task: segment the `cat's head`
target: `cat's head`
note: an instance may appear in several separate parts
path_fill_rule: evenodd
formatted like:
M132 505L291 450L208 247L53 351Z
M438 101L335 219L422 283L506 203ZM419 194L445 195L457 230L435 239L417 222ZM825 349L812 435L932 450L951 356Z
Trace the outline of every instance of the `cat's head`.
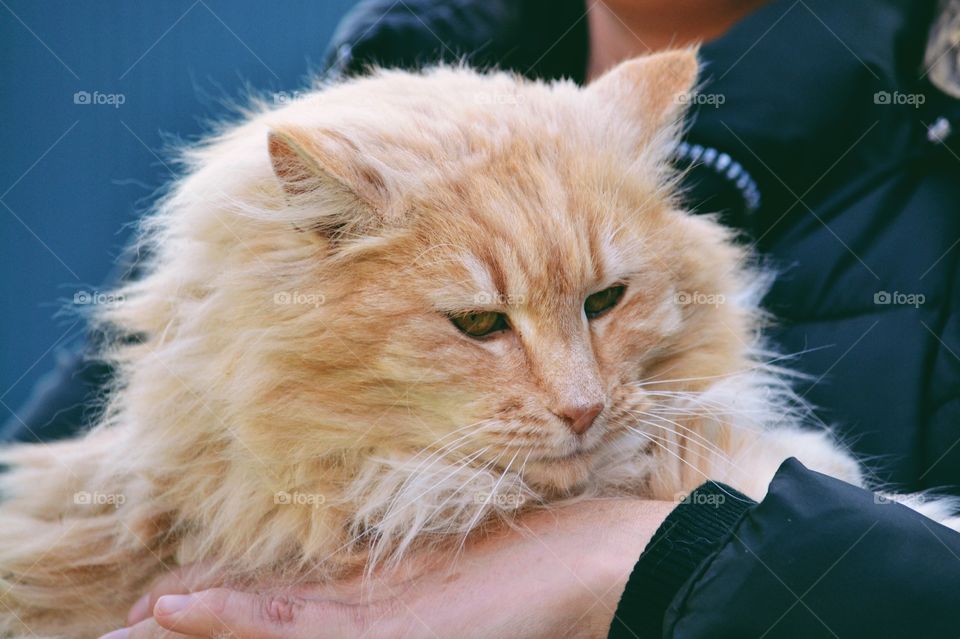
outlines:
M323 322L344 344L332 375L317 374L321 386L355 375L338 397L364 412L356 424L368 442L390 441L437 447L456 441L457 458L476 454L475 462L521 468L528 482L566 489L586 479L596 451L622 437L629 427L644 429L644 411L673 387L666 380L718 377L741 365L748 333L744 315L724 301L737 291L740 256L717 225L677 210L667 162L681 106L695 79L697 64L692 52L674 52L627 62L585 89L568 84L536 84L501 75L485 77L463 70L438 70L421 77L388 74L366 82L367 99L328 124L275 126L268 137L272 164L304 232L329 253L312 286L325 293Z
M741 253L714 221L684 213L678 206L669 158L686 97L697 75L695 54L681 50L625 62L584 89L569 82L549 84L446 67L419 74L384 72L335 87L268 114L204 152L200 170L183 185L195 210L204 198L222 201L221 214L182 218L166 224L167 262L180 261L176 278L159 268L147 285L159 290L185 297L168 320L151 329L168 335L205 329L212 404L255 450L268 446L291 459L330 454L345 459L429 449L468 467L520 470L529 484L562 492L584 484L605 447L647 448L645 411L672 391L695 388L744 365L752 328L750 312L731 301L742 289ZM210 273L205 282L186 284L197 271Z

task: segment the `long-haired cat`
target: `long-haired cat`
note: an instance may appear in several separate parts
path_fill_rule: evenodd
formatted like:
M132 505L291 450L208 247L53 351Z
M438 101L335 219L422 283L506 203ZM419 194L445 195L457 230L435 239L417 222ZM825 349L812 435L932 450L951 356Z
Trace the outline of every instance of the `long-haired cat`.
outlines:
M695 53L678 50L626 62L586 88L441 67L421 74L387 71L323 88L280 108L262 107L186 154L187 171L144 224L150 264L144 276L125 285L96 318L114 337L103 356L117 364L117 380L99 425L77 440L6 449L0 513L0 627L3 636L92 637L122 624L126 611L154 577L170 568L202 560L225 579L310 575L331 578L398 558L414 548L459 541L469 532L522 510L590 496L625 495L668 500L710 478L760 497L782 459L796 455L806 466L861 484L860 466L823 432L801 429L802 412L762 348L757 302L764 278L718 222L681 210L670 160L685 97L697 77Z

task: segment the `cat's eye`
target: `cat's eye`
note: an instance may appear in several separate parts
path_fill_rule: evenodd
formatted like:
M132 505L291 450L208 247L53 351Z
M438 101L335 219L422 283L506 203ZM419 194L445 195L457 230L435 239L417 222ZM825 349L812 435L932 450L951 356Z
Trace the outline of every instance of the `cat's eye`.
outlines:
M584 311L588 318L598 317L615 306L623 297L625 290L625 285L615 285L591 295L587 297L584 303Z
M474 338L481 338L509 328L509 324L505 314L491 311L477 311L459 315L455 315L450 317L451 322L462 332L467 335Z

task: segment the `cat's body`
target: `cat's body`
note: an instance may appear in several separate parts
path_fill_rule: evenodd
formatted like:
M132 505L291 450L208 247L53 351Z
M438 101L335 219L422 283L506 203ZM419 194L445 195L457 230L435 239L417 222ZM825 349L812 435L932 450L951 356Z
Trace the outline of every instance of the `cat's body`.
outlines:
M122 624L127 609L155 576L178 565L206 560L213 573L241 579L266 575L334 577L432 543L448 546L490 520L569 499L620 494L671 500L708 479L720 479L759 499L778 465L788 456L852 483L863 483L859 465L824 432L801 430L802 414L783 379L760 351L758 299L762 278L719 224L678 210L668 161L682 99L697 75L693 53L675 52L627 63L584 90L568 82L549 85L458 69L436 69L420 76L390 71L321 90L280 109L263 110L189 153L190 168L147 224L152 266L100 318L127 336L105 354L118 363L119 381L101 425L79 440L9 449L1 457L13 467L2 479L5 501L0 508L0 636L91 637ZM481 336L464 333L485 321L506 321ZM607 307L585 313L586 300Z

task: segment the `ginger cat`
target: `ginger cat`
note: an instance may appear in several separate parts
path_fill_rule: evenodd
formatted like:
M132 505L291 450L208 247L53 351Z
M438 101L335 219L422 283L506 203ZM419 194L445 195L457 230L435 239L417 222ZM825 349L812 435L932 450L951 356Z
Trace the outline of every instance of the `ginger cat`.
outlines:
M541 83L503 74L441 67L419 74L385 71L316 90L287 106L262 106L185 154L187 170L144 224L144 244L151 252L146 275L117 291L118 304L103 307L95 320L115 337L102 356L116 363L119 375L99 425L73 441L8 448L0 457L11 469L0 478L0 636L87 638L122 625L126 610L156 576L175 566L203 560L222 578L336 576L391 561L428 544L455 544L484 524L565 500L614 494L671 500L708 479L724 481L759 499L779 464L788 456L850 482L863 483L859 465L824 432L802 429L803 410L763 349L758 301L767 278L717 221L682 210L669 157L678 137L682 106L698 75L695 52L673 51L625 62L584 89L570 82Z

